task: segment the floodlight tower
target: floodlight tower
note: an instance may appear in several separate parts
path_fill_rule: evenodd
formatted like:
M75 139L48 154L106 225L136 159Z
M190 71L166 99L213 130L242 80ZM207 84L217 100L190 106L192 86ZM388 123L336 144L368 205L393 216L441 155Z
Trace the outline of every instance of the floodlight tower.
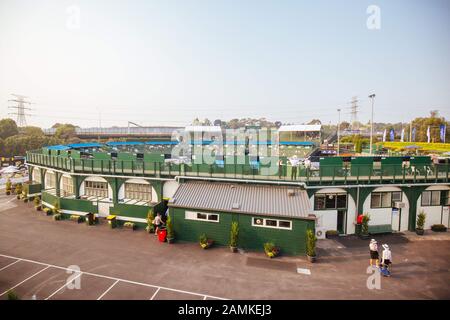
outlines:
M31 102L24 100L28 97L22 95L12 94L10 94L16 98L12 99L8 100L8 101L17 103L17 106L11 106L8 108L13 109L18 109L16 110L18 111L9 113L9 114L18 116L17 117L17 118L16 122L19 127L23 127L26 126L26 116L30 116L31 115L25 113L25 110L31 110L31 108L25 107L26 104L30 105L32 103Z
M373 125L374 107L374 99L376 95L374 94L372 94L368 96L371 100L371 119L370 144L370 155L374 154L373 153L373 145L372 147L373 141Z

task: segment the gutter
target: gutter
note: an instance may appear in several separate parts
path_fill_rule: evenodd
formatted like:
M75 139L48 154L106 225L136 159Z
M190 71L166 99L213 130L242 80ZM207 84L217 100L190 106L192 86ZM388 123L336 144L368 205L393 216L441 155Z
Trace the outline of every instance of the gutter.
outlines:
M220 181L233 183L234 182L250 183L259 184L265 184L284 185L288 185L295 186L303 188L307 188L305 183L301 182L287 182L283 181L261 180L252 180L240 179L224 178L202 177L180 176L175 176L175 181L179 183L180 178L181 179L198 180L206 181L204 180L215 181Z

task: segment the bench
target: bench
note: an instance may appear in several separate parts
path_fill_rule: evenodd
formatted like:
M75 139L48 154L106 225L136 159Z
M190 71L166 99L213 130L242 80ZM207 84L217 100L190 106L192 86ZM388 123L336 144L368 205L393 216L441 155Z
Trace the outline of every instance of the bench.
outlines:
M369 230L369 234L379 234L388 233L392 233L392 228L391 224L388 224L384 225L369 225L368 232Z

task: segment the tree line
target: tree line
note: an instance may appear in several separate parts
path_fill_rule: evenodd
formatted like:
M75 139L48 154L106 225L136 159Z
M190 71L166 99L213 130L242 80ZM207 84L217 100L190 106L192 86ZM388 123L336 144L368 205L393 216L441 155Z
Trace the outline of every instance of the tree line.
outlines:
M24 156L26 151L38 149L45 146L62 144L67 143L75 143L81 140L75 136L75 126L68 124L55 124L56 132L54 136L46 136L40 127L28 126L19 128L14 120L6 118L0 120L0 157Z

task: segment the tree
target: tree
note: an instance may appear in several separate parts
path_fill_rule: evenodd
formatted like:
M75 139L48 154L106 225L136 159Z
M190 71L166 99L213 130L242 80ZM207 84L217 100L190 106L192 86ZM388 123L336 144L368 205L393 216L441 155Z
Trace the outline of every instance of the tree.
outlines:
M306 124L310 125L320 125L323 123L318 119L314 119L312 120Z
M57 127L55 133L55 137L59 139L66 140L72 139L76 137L76 128L74 125L70 124L65 124Z
M215 119L213 123L214 125L215 126L221 126L222 125L222 121L220 119L216 119L216 121Z
M21 133L26 135L33 136L40 136L44 135L44 133L41 128L33 126L27 126L21 129Z
M4 119L0 120L0 138L5 139L12 136L17 135L19 132L16 122L14 120L7 118L8 119Z

